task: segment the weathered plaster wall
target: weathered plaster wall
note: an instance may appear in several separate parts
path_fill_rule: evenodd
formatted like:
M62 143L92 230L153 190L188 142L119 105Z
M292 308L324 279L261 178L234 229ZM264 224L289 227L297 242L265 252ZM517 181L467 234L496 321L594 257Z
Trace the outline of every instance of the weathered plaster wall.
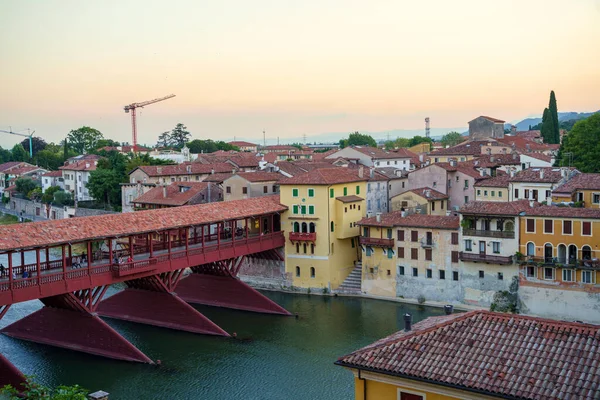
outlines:
M596 293L574 290L566 290L565 288L557 286L556 288L532 286L522 284L519 288L519 296L521 304L521 313L526 314L555 319L573 321L582 321L590 323L600 324L600 295Z

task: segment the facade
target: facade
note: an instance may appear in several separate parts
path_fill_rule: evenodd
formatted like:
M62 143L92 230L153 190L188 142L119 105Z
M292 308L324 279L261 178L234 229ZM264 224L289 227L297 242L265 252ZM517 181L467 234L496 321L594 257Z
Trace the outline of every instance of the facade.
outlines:
M555 159L553 155L548 155L541 153L529 153L527 154L521 154L520 159L523 169L529 168L540 167L553 167Z
M391 167L407 171L413 169L414 160L419 158L417 155L403 148L390 151L386 151L375 147L363 146L349 146L333 153L325 157L328 159L334 159L343 158L349 160L353 160L357 163L369 167Z
M416 188L395 196L390 199L392 211L405 211L418 212L422 214L446 216L448 212L448 195L439 192L429 188Z
M139 197L133 200L134 207L134 211L153 209L174 207L222 201L223 197L222 189L216 184L209 182L173 182L175 183L158 185Z
M430 163L449 162L450 160L454 160L460 162L468 161L478 157L482 154L482 147L489 144L491 141L483 140L469 140L454 146L435 150L430 153L429 156Z
M90 177L90 173L96 170L99 158L83 158L78 161L71 162L67 161L64 166L58 168L61 170L64 183L64 190L71 193L72 193L74 201L89 201L94 200L89 192L87 187Z
M472 139L495 138L504 138L504 125L505 121L490 117L486 116L481 116L469 121L469 138Z
M395 298L399 297L413 299L423 298L436 301L459 301L460 295L458 253L459 243L458 234L459 218L450 216L414 215L404 216L404 212L394 211L388 214L379 215L360 221L361 231L360 243L362 252L362 291L367 294Z
M229 144L237 147L242 151L246 152L257 153L258 147L258 145L253 143L242 141L234 141L227 143Z
M355 377L355 400L480 400L503 399L539 400L572 399L596 399L600 394L600 368L597 362L600 357L600 328L596 325L559 321L479 310L460 314L452 314L448 306L446 315L428 318L413 325L411 314L404 314L405 329L340 358L334 363L350 370Z
M367 205L367 215L372 216L378 213L388 213L391 209L391 205L390 201L393 192L398 190L398 187L402 186L402 182L407 180L405 171L390 167L383 168L371 168L369 171L369 180L367 184L367 193L366 197Z
M41 182L41 176L48 171L47 170L30 164L25 162L9 162L0 164L0 196L5 192L3 191L15 183L12 182L19 177L29 177L37 182Z
M223 181L222 185L224 193L224 200L226 201L257 197L271 195L279 193L278 180L284 177L281 174L269 172L241 172L231 176Z
M269 146L263 147L259 150L265 154L272 153L283 153L287 154L291 152L301 151L297 147L289 145L271 145Z
M129 173L130 183L161 183L184 182L198 182L202 181L211 174L220 173L233 172L237 169L230 163L224 163L205 164L197 162L188 162L176 165L148 166L140 166Z
M42 185L42 192L45 192L49 188L53 186L57 186L64 190L64 180L62 175L62 171L51 171L42 175L41 181Z
M490 178L481 180L475 183L475 201L509 202L509 180L510 176L507 174L503 174L495 177L490 177Z
M552 199L552 191L559 186L567 182L574 176L580 172L575 169L569 168L540 167L542 168L529 168L511 175L509 179L509 189L510 201L523 199L551 203Z
M366 213L365 200L366 178L362 177L362 170L335 167L319 169L280 180L280 202L289 208L282 216L282 228L288 233L285 249L285 263L286 273L293 286L330 291L338 288L355 267L355 262L360 259L360 248L358 244L359 229L357 223Z
M121 183L122 203L122 213L130 212L134 212L134 199L138 198L149 191L158 185L154 183L145 183L138 182L134 183Z
M581 173L574 176L566 182L552 190L552 203L578 203L586 208L600 208L600 174L585 173Z

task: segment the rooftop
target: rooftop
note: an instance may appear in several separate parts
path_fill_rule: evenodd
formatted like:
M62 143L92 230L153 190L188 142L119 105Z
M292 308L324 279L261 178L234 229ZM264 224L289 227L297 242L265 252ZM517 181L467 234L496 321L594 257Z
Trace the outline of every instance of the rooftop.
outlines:
M506 121L495 118L487 116L481 116L477 118L483 118L495 123L503 123ZM468 121L471 122L473 121Z
M428 187L421 187L423 188L418 188L409 190L408 192L411 192L420 196L428 200L440 200L447 199L450 197L449 196L440 192L435 190Z
M227 143L230 144L230 145L238 147L257 147L257 144L252 143L244 141L232 141Z
M250 182L269 182L278 181L284 177L282 174L270 172L264 172L258 171L256 172L241 172L237 174L239 176Z
M172 165L140 166L135 170L139 169L151 177L182 175L199 174L205 174L231 172L235 168L232 164L221 162L223 163L206 164L194 162L187 162L182 164Z
M479 181L474 184L475 187L490 187L509 188L509 182L510 176L507 174L499 174L499 175L485 179Z
M481 155L481 147L485 146L493 140L469 140L454 146L433 151L429 155L430 158L434 158L437 156L460 155L470 155L477 156Z
M377 217L364 218L357 223L360 225L375 226L394 227L399 226L423 228L454 229L458 229L459 225L459 217L451 216L443 216L420 214L413 214L402 217L402 211L393 211L393 212L382 214L380 217L380 221L377 221Z
M59 168L60 170L79 171L93 171L97 169L97 159L83 159L79 161L75 161L67 163Z
M328 185L366 181L367 181L367 178L360 178L358 175L358 170L342 167L331 167L327 168L322 168L296 175L290 178L284 178L279 181L280 185L306 185L310 184L315 185Z
M478 310L465 313L428 318L413 325L410 331L400 331L337 360L338 365L442 385L482 394L511 399L551 400L560 399L596 399L600 389L600 326L551 320L527 316Z
M346 196L342 196L336 197L336 200L340 201L343 203L349 203L353 202L364 201L364 200L365 199L355 195L350 195Z
M68 243L74 243L90 240L100 240L110 237L121 237L138 233L146 233L164 230L166 228L178 229L194 225L215 223L220 221L244 218L286 211L287 207L280 204L278 195L246 199L144 211L67 219L53 220L13 225L0 226L0 251L13 250L47 245L56 246Z
M5 163L0 164L0 172L4 172L5 171L16 167L28 165L32 165L24 162L7 162Z
M529 200L519 200L511 202L500 202L478 201L472 201L462 206L459 211L462 214L481 214L488 215L511 216L517 216L522 212L531 208Z
M418 157L416 154L404 148L387 151L379 148L366 146L352 146L353 149L361 153L371 157L375 159L386 159L405 158L409 158Z
M135 203L142 204L150 204L170 206L182 206L186 204L197 195L207 189L209 183L214 185L214 183L206 182L174 182L167 186L158 186L150 190L132 201ZM166 197L164 192L166 188Z
M555 167L533 167L517 172L514 177L509 178L509 182L525 182L548 183L556 183L560 182L563 178L561 168ZM567 170L570 172L575 168L568 168Z
M581 173L576 175L562 185L554 189L552 193L566 193L570 194L577 190L600 190L600 174L596 173Z
M58 170L60 171L50 171L41 176L45 177L62 177L62 171Z

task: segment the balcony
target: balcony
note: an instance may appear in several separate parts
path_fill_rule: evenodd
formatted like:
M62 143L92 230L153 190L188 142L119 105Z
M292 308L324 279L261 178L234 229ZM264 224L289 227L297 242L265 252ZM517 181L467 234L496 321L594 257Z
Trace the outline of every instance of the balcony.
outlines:
M434 243L433 240L429 240L426 238L422 238L420 242L422 248L424 248L428 249L434 247Z
M597 258L584 260L572 258L568 259L559 257L547 257L529 256L525 256L518 261L524 265L538 265L549 266L564 267L581 268L600 269L600 260L596 259Z
M473 253L459 252L459 259L462 261L477 262L481 262L497 264L505 264L507 265L512 264L513 261L512 256L502 256L492 255L481 253Z
M362 237L362 235L359 239L359 243L362 245L378 247L393 248L394 246L394 239L375 238L367 237Z
M314 242L316 241L316 232L309 233L293 232L289 232L289 239L291 242L295 242L299 241L301 242L305 241Z
M477 236L481 237L500 238L515 239L515 231L503 231L481 230L463 228L462 232L463 236Z

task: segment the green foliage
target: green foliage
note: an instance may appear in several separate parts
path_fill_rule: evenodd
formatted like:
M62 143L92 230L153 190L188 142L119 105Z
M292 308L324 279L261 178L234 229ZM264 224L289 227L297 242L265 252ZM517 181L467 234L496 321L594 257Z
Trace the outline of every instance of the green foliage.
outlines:
M12 161L28 161L29 159L29 154L20 143L15 145L14 146L11 151L12 156L11 157Z
M426 301L426 300L425 296L421 294L421 295L418 296L417 300L420 305L424 304Z
M463 137L460 133L453 131L452 131L443 136L441 140L441 143L444 147L449 146L451 147L461 143L463 141Z
M24 177L20 177L15 180L16 190L18 192L25 196L30 192L34 190L37 186L36 182L31 179L32 178Z
M364 146L377 147L377 143L371 136L366 134L362 134L357 131L348 135L348 139L340 139L339 144L341 148L352 146Z
M10 150L4 149L1 146L0 149L0 164L3 163L7 162L12 161L12 154Z
M103 137L102 132L90 127L84 126L80 128L75 130L71 130L67 137L68 143L71 149L80 154L88 153L98 148L97 144Z
M171 161L154 158L149 156L149 154L138 154L134 155L127 161L125 170L127 174L135 169L140 166L151 165L165 165L174 164Z
M36 137L32 137L31 139L33 151L33 156L35 156L39 151L44 150L47 145L47 144L42 138ZM29 139L27 138L20 143L28 154L29 154Z
M211 153L215 152L219 150L228 151L234 150L235 151L239 151L239 148L222 141L217 141L215 142L209 139L207 140L203 140L195 139L186 144L191 153L195 154L206 153Z
M568 159L565 153L571 153L573 162L572 166L576 167L579 171L589 173L596 173L600 172L600 112L577 122L569 133L564 136L557 158L557 165L562 166L568 166L569 157Z
M41 199L42 202L48 204L52 202L53 202L55 193L61 191L62 189L58 186L52 186L47 189L46 190L42 196Z
M121 191L120 184L123 180L121 175L116 170L104 168L97 168L96 170L91 172L89 180L86 186L93 198L104 203L110 208L114 205L119 205L121 201Z
M64 144L62 146L52 143L48 143L45 148L34 155L34 162L41 167L51 170L56 170L63 165L67 158L73 157L77 155L76 152L68 148L65 154Z
M553 128L552 135L552 143L556 144L560 143L559 123L557 107L557 103L554 91L552 90L550 94L549 107L550 117L551 115Z
M168 131L160 134L158 138L157 146L160 147L166 148L170 147L172 143L171 140L170 134Z
M61 190L54 193L54 197L53 204L60 206L69 206L73 205L73 199L71 193Z
M7 399L14 400L18 400L24 398L30 400L86 400L89 391L83 388L78 385L68 386L61 385L55 388L51 388L35 382L32 377L27 377L26 383L23 384L25 390L20 394L18 390L9 385L0 388L0 395L8 396Z
M422 143L433 143L432 139L426 137L420 136L417 135L410 139L407 147L412 147Z
M102 139L98 140L95 146L95 149L99 149L105 147L116 147L122 145L118 142L110 139Z
M187 127L182 124L183 123L178 123L175 128L171 131L170 138L172 144L180 148L184 146L188 142L190 141L191 134L187 131Z
M514 313L518 313L519 305L518 292L519 286L518 277L513 277L508 291L499 291L494 294L493 301L490 306L490 311L505 312Z
M289 145L294 147L298 148L296 149L302 150L302 144L297 143L293 143Z
M27 196L30 200L35 201L40 200L42 197L42 189L39 187L37 187L29 192L28 192Z

